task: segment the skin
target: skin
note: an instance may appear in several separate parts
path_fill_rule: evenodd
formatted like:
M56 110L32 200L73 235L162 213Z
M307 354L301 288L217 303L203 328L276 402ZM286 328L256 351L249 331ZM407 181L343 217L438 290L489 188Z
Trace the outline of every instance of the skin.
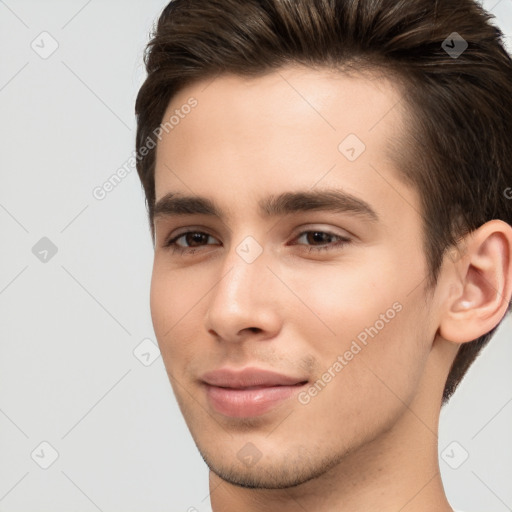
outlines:
M439 475L437 436L442 391L451 364L460 345L488 332L503 317L511 292L511 227L501 221L491 221L463 240L460 257L446 257L435 290L426 290L427 263L423 250L418 192L400 181L394 156L386 154L391 139L400 138L407 128L407 115L398 104L400 89L382 76L357 76L290 66L265 76L251 79L226 75L190 85L173 98L164 119L194 96L198 106L158 143L155 176L157 201L170 192L207 197L226 214L221 218L202 214L163 216L155 218L155 253L151 292L151 313L155 332L174 393L197 447L209 467L211 501L214 512L279 510L285 512L308 510L366 512L451 511ZM305 405L295 397L257 418L230 418L213 410L199 381L202 373L225 366L236 368L255 366L315 382L331 367L332 380ZM378 215L378 223L349 212L307 211L270 218L261 216L256 205L263 197L299 190L321 190L333 186L368 202ZM398 302L402 309L336 374L332 364L351 347L352 341ZM337 148L348 134L357 134L367 149L352 163ZM253 236L264 252L249 264L236 251L247 236ZM206 233L202 239L180 237L175 243L189 252L177 253L165 247L165 241L188 231ZM262 457L251 467L236 455L243 447ZM314 238L303 233L309 231L333 233L334 237ZM336 247L337 236L348 237L351 242Z

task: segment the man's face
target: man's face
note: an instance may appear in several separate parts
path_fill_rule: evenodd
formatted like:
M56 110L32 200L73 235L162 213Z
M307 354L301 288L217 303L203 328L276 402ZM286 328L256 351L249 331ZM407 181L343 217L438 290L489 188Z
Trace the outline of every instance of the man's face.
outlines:
M155 180L157 202L171 192L177 198L196 196L213 202L221 216L212 215L190 204L178 214L169 203L155 219L156 246L151 291L151 309L154 328L175 395L193 437L209 468L228 481L245 485L278 488L301 483L325 472L348 454L379 438L397 423L423 384L422 378L437 327L425 302L426 262L423 250L418 194L399 180L396 165L388 155L391 140L400 138L405 127L397 90L382 78L371 79L290 67L257 79L223 76L189 86L174 97L163 119L165 123L178 109L180 120L158 144ZM353 196L334 209L297 201L269 202L283 194L320 194L328 190ZM270 370L285 377L270 376L246 370ZM194 109L183 108L192 98L198 101ZM175 240L174 246L164 247L168 240Z

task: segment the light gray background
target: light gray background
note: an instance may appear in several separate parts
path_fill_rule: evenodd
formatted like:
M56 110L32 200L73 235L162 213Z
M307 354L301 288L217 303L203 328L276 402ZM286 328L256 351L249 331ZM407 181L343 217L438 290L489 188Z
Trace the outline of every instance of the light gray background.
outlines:
M134 100L144 77L142 53L150 28L168 0L81 0L65 1L0 0L0 231L1 235L0 296L0 512L76 511L210 511L206 469L182 420L156 347L149 309L149 289L152 261L152 249L142 191L135 169L103 200L94 199L93 192L132 157L135 135ZM512 371L512 322L509 317L442 414L439 441L442 473L449 499L455 507L471 512L504 512L512 509ZM512 0L484 2L508 35L512 34ZM44 264L31 250L45 236L59 251ZM39 56L57 44L59 48L46 59ZM51 463L54 449L59 457L46 469L40 467Z

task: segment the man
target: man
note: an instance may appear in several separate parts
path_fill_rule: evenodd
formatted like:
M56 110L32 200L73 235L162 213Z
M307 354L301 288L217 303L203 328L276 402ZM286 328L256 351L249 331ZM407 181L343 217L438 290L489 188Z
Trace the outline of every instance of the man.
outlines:
M148 76L137 97L139 173L145 191L155 250L151 295L152 320L169 378L192 437L210 470L211 505L214 512L255 511L447 512L452 510L443 490L437 455L438 415L481 348L487 343L509 309L512 292L512 205L510 199L512 148L512 66L500 37L479 5L470 0L174 0L164 9L146 55Z

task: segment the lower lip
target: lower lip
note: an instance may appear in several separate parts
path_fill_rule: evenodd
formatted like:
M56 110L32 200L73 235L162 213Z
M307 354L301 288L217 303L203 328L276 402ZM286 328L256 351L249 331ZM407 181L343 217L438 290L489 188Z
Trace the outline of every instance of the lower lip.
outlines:
M216 411L227 416L241 418L255 417L271 410L297 393L305 384L299 384L291 386L279 386L244 389L223 388L205 384L206 392L209 402Z

